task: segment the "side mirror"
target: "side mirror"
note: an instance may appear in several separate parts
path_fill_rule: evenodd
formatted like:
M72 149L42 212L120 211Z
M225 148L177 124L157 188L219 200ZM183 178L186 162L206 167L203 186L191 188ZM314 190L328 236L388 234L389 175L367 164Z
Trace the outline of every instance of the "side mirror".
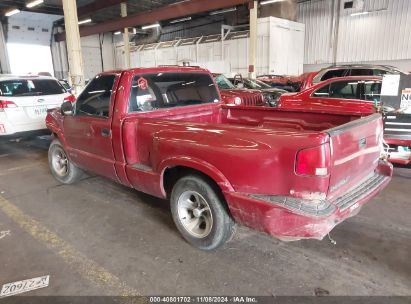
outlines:
M73 105L71 102L67 101L62 104L60 109L63 116L72 116L74 114L74 110Z
M238 89L243 89L244 88L244 84L240 82L238 83L236 84L238 85L236 85Z

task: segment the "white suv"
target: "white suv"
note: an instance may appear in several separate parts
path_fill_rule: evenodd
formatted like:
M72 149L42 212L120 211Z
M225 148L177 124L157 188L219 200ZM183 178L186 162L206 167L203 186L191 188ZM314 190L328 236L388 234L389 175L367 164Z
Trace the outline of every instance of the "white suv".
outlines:
M0 75L0 136L8 135L12 135L16 133L45 129L45 119L48 109L59 107L65 100L74 101L73 96L67 92L55 78L43 76L34 76L22 77L6 75Z

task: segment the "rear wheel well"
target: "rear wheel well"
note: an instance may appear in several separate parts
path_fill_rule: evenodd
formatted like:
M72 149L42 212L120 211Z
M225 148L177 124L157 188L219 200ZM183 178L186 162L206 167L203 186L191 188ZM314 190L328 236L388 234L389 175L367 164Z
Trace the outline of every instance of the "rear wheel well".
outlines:
M177 181L181 178L185 176L192 175L198 176L207 181L219 197L224 204L227 211L230 215L230 212L222 191L222 190L218 185L215 180L208 175L198 170L189 167L181 166L176 166L174 167L168 168L164 171L163 178L163 186L168 198L170 197L173 188Z

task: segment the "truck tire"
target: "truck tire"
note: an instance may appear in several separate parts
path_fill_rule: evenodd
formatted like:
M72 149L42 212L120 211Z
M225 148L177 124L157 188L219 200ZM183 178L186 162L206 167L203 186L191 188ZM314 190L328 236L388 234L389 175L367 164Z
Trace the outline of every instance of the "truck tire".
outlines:
M171 198L171 210L173 219L178 229L187 242L199 249L208 251L218 248L231 239L235 232L235 223L227 211L224 200L213 185L200 176L194 175L188 175L178 180L172 189Z
M50 145L48 153L48 157L49 165L52 175L60 182L64 184L70 184L74 183L80 179L83 175L83 171L73 164L68 158L63 146L58 139L54 139Z

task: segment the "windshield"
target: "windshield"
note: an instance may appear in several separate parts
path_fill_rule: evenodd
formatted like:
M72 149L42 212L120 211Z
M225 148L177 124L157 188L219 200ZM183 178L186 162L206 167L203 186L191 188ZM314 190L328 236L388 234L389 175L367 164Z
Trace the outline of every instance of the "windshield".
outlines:
M157 73L153 74L146 74L134 76L130 93L129 102L129 112L147 111L151 111L164 108L178 107L201 104L220 102L219 95L212 78L208 74L200 73Z
M15 80L6 80L0 81L0 96L16 97L33 96L56 95L65 93L65 89L62 87L58 81L51 79L19 79Z
M236 87L232 84L230 80L225 77L224 75L220 75L215 78L215 79L219 88L222 89L236 89Z
M246 79L242 80L244 81L245 86L254 89L268 89L272 87L263 82L259 80Z

